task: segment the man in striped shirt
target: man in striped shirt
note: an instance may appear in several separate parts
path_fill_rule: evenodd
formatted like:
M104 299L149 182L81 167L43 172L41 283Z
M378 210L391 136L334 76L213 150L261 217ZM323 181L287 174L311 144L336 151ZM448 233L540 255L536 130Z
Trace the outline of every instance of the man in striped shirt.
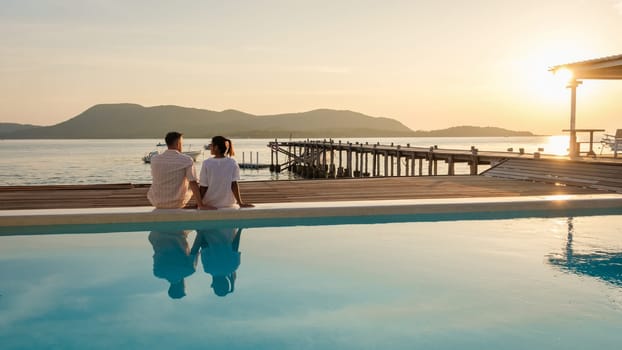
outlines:
M169 132L165 138L168 149L164 152L151 158L151 162L152 184L148 192L147 196L150 202L154 207L164 209L181 208L185 207L193 196L199 209L210 209L210 207L203 205L197 181L197 177L193 159L189 156L182 153L183 134L176 132Z

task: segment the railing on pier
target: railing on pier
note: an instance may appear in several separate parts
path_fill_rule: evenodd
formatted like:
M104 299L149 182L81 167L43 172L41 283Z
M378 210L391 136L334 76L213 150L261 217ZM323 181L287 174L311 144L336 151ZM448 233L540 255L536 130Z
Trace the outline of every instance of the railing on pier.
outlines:
M250 161L246 163L245 152L242 152L242 162L238 164L241 169L261 169L270 168L270 164L268 164L260 163L259 158L259 152L254 152L256 153L255 162L253 160L253 152L248 152L250 157Z
M427 147L411 147L410 143L405 146L392 144L388 145L361 143L357 143L328 140L280 141L276 139L268 144L271 150L270 171L277 172L288 170L306 178L374 177L385 176L421 176L425 174L429 176L438 175L438 161L446 163L447 175L456 175L456 164L463 163L468 164L468 174L477 176L480 165L493 165L510 158L540 157L540 153L528 154L522 152L481 152L473 145L470 150L440 149L435 146Z

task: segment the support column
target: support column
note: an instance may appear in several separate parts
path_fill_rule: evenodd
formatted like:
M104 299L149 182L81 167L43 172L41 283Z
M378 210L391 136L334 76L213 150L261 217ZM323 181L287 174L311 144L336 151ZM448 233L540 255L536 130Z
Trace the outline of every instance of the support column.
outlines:
M360 177L359 166L359 156L358 151L359 150L355 149L353 154L355 159L354 160L354 167L353 176L356 177Z
M478 152L477 148L473 147L471 147L471 151L472 155L471 154L470 171L470 175L477 175L478 173L478 161L479 163L478 156Z
M453 156L450 155L448 158L448 175L452 176L455 175L454 162Z
M275 144L271 143L271 156L270 171L273 172L274 172L274 156L275 150L274 152L275 147L279 147Z
M388 176L388 152L386 151L383 152L384 164L384 171L383 176L387 177Z
M344 175L347 177L352 177L353 174L352 169L352 147L350 143L348 143L347 158L347 170L346 170Z
M433 147L430 147L428 154L428 176L432 176L433 174L433 164L434 160Z
M566 87L571 89L571 109L570 128L569 151L569 156L574 157L579 156L579 145L576 138L576 88L583 82L573 79Z
M400 145L397 145L396 157L397 165L396 163L397 170L396 170L398 178L400 175L401 177L401 160L400 149Z
M378 176L376 170L377 165L376 167L377 159L376 161L377 154L376 149L376 145L373 145L374 148L372 152L372 176L374 177Z

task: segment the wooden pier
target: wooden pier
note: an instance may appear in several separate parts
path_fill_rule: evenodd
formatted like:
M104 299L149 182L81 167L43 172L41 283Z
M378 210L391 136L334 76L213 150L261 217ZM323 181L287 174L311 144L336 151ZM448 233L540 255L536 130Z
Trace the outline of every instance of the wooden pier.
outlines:
M305 178L338 178L396 176L430 176L439 175L439 162L446 163L447 175L456 175L456 164L463 163L468 165L468 175L478 175L481 165L495 165L506 159L529 158L563 159L567 157L542 154L538 152L534 153L525 153L522 148L517 152L501 152L481 151L472 146L470 150L448 149L440 149L435 146L427 147L413 147L409 144L404 146L392 144L388 145L336 141L332 140L282 141L276 140L268 144L271 150L271 159L270 170L274 172L289 170Z

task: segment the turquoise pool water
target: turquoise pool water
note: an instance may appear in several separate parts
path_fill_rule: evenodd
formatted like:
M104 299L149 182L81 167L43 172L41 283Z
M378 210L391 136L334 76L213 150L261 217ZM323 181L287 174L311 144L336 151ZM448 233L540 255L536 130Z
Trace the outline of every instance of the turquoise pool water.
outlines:
M101 349L121 348L176 349L501 349L554 349L619 348L622 338L622 215L411 222L278 227L219 227L183 233L170 227L153 227L146 231L73 234L0 236L0 342L2 349Z

